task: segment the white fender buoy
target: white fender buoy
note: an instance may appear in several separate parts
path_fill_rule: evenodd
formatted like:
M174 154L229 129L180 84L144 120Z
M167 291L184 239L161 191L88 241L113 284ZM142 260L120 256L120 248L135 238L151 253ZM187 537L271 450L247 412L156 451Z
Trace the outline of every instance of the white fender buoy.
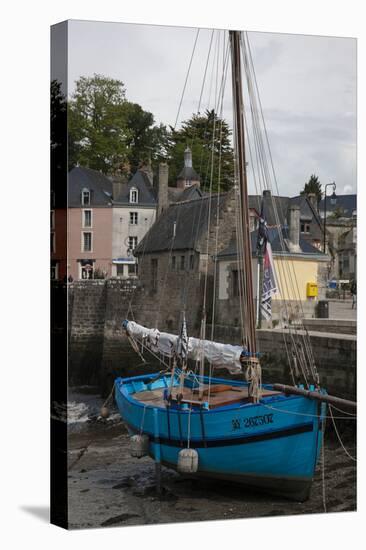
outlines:
M149 439L147 435L141 434L137 434L130 437L130 453L132 457L140 458L147 455L149 450Z
M196 450L191 448L187 448L181 450L178 454L178 461L177 466L178 472L183 473L189 474L196 473L198 469L198 454Z

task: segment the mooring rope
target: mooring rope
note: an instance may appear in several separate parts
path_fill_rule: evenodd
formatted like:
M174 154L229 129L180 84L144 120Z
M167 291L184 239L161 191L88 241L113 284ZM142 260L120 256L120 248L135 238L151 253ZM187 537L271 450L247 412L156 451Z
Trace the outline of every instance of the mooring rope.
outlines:
M356 462L357 462L357 458L354 457L350 455L350 454L345 447L342 441L338 431L332 411L332 407L330 404L329 408L332 421L337 437L342 448L348 457L352 460Z

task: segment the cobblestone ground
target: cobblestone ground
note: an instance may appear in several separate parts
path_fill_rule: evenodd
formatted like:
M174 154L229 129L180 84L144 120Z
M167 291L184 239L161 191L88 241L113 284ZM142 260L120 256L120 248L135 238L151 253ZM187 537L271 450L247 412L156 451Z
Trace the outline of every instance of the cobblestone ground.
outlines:
M357 320L357 309L355 306L352 310L352 300L345 300L329 301L329 317L333 319L353 320Z

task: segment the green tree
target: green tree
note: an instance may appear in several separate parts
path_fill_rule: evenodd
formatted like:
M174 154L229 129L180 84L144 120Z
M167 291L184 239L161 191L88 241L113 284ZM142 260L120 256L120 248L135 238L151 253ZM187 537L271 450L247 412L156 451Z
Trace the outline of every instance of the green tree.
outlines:
M126 118L126 123L129 130L129 136L126 142L128 149L128 158L131 172L134 173L141 163L146 163L149 159L156 168L159 162L166 158L169 145L169 141L167 129L162 123L158 126L154 125L154 118L152 113L143 110L141 106L135 103L125 102L124 107Z
M69 164L74 167L77 163L110 174L120 171L128 176L136 170L140 164L148 159L158 161L166 155L167 135L166 128L162 125L154 127L154 118L152 114L143 110L140 105L126 101L126 90L123 82L104 76L95 74L91 77L81 77L76 83L75 91L69 103L68 114L69 144Z
M301 191L301 195L312 193L316 194L317 199L318 204L322 198L322 194L321 185L319 181L319 178L314 174L312 174L308 182L306 183L305 183L303 191Z
M220 174L220 191L226 191L232 187L234 180L234 157L230 137L232 132L226 121L217 116L213 110L206 110L205 114L194 114L190 119L183 122L180 130L175 130L170 126L168 154L170 179L171 183L175 183L177 177L183 166L184 151L187 146L191 147L193 166L201 178L201 186L208 190L210 184L212 163L213 158L212 187L214 191L218 191Z
M65 205L67 196L66 192L64 175L67 168L67 104L65 96L62 91L61 83L56 80L52 80L50 94L50 134L51 139L50 148L51 172L51 189L53 199L57 199L57 204L59 207Z

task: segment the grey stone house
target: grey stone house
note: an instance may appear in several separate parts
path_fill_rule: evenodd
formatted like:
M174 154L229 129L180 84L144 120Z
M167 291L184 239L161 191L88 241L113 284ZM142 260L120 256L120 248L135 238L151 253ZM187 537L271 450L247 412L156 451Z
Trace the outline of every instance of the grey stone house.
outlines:
M162 330L178 330L182 310L185 309L188 327L191 334L198 334L205 295L207 318L211 315L214 269L214 257L217 252L228 246L235 226L235 199L234 192L211 196L199 194L198 198L186 198L187 188L181 196L182 200L177 201L164 210L138 247L134 252L139 262L139 276L146 303L151 303L148 322ZM192 186L189 192L194 192Z

